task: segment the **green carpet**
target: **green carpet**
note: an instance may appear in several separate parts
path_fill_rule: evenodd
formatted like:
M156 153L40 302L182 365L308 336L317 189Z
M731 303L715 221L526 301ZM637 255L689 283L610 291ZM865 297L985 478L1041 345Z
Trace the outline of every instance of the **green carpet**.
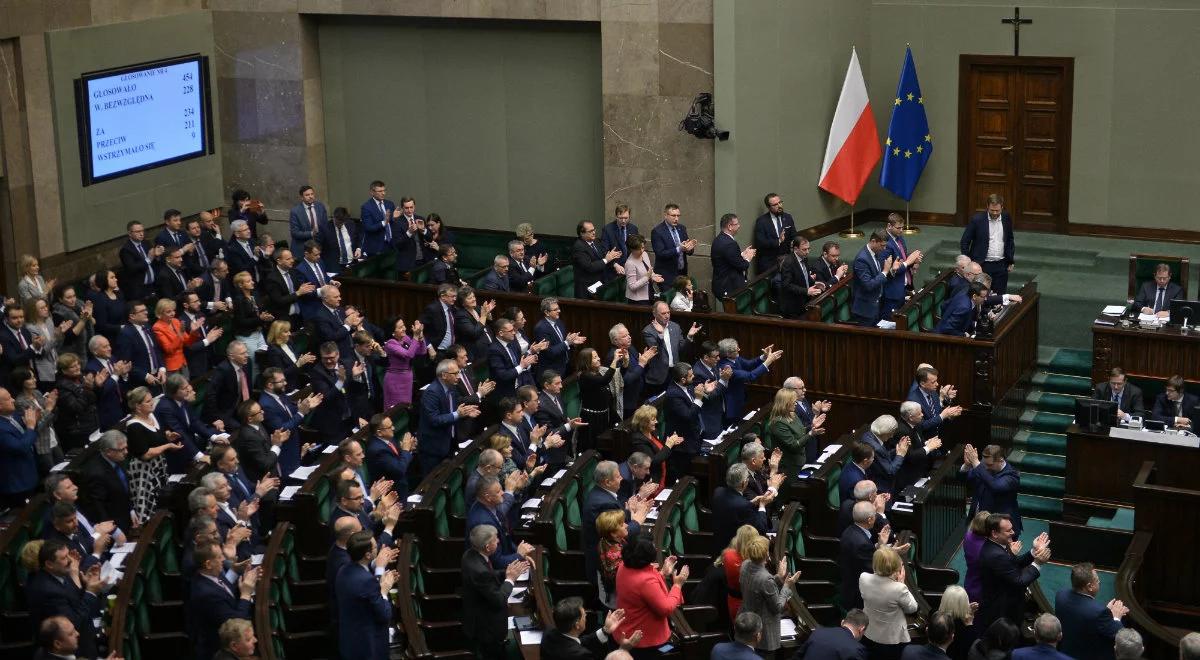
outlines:
M1023 472L1021 476L1021 492L1049 497L1061 497L1064 491L1065 481L1063 477L1027 472Z
M1042 432L1055 433L1065 433L1067 428L1073 421L1073 415L1044 412L1039 411L1033 414L1029 427L1033 430Z
M1118 508L1116 512L1112 518L1106 518L1098 516L1093 516L1088 519L1087 524L1089 526L1130 531L1134 529L1134 510L1127 508Z
M1047 366L1051 373L1090 377L1092 366L1092 350L1066 348L1059 348Z
M1040 411L1072 415L1074 415L1075 405L1077 397L1068 395L1051 392L1035 392L1030 393L1026 398L1026 402L1035 407Z
M1022 475L1022 491L1018 496L1018 507L1023 516L1034 516L1048 519L1057 520L1061 518L1063 507L1061 491L1054 497L1047 497L1029 494L1025 493L1025 483L1030 475Z
M1065 434L1023 431L1018 433L1014 441L1014 446L1020 446L1028 451L1053 454L1064 456L1066 452L1066 438Z
M1064 456L1038 453L1023 452L1018 463L1018 458L1014 451L1014 456L1011 460L1018 465L1023 474L1032 477L1046 477L1051 474L1055 480L1054 488L1062 489L1061 477L1066 473L1066 460ZM1061 494L1061 491L1049 493L1052 495ZM1024 481L1027 476L1022 476Z
M1033 384L1040 387L1045 391L1082 396L1088 396L1093 392L1093 388L1090 377L1051 373L1047 372L1039 372L1040 380L1035 377Z

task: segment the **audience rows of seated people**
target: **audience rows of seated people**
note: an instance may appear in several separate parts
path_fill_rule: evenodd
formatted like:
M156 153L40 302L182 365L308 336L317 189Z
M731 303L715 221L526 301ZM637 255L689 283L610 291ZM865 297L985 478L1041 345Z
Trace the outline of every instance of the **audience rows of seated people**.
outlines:
M761 436L749 433L708 502L711 508L712 578L691 575L693 565L662 555L651 538L657 497L687 475L708 444L746 416L747 386L778 366L783 353L770 345L746 358L736 337L706 339L698 325L680 326L671 312L692 309L687 260L696 245L669 204L662 222L644 240L631 223L627 207L599 232L591 222L580 223L573 259L577 286L628 277L627 302L648 306L643 328L613 325L607 337L583 337L551 296L541 300L533 326L519 308L499 309L486 290L525 290L549 258L530 227L522 226L478 292L455 269L454 235L434 215L419 217L412 199L388 200L382 181L353 221L342 207L330 214L307 185L289 219L290 241L278 243L268 233L265 213L243 190L234 194L230 227L225 235L211 213L183 222L180 212L168 209L163 230L147 243L143 223L130 221L119 270L102 269L81 284L43 278L36 259L25 259L18 300L7 300L0 332L0 499L13 509L42 489L49 503L42 539L29 544L26 588L35 640L47 657L96 657L99 651L95 621L112 586L99 576L111 549L133 539L163 503L171 479L200 470L199 485L185 495L189 519L181 521L187 629L196 659L250 657L256 652L250 622L261 576L251 559L263 552L274 528L282 485L315 452L336 452L338 464L328 474L333 500L325 575L331 647L341 657L389 658L394 601L390 597L409 492L486 429L491 430L463 487L468 502L460 578L462 642L478 658L507 658L510 637L506 604L519 577L535 568L535 550L517 530L523 503L538 495L540 482L591 449L603 453L583 494L579 538L587 597L563 597L542 624L541 653L548 658L658 657L671 649L672 614L691 604L712 605L724 613L731 639L712 648L712 658L784 657L783 621L803 574L771 552L787 493L832 438L825 438L829 401L809 401L804 379L789 374L765 407ZM888 518L897 496L949 458L938 431L963 413L933 365L919 365L906 401L854 438L837 488L840 625L815 629L795 648L796 658L957 658L1140 657L1140 638L1120 622L1128 611L1120 601L1095 602L1100 579L1087 563L1072 568L1071 587L1057 594L1057 611L1033 622L1034 646L1015 648L1021 641L1026 588L1050 559L1050 538L1043 533L1025 545L1016 497L1020 476L999 446L964 447L958 474L971 488L972 520L964 544L968 571L924 623L923 644L911 644L909 621L919 599L908 588L911 548ZM401 274L432 260L430 299L416 319L371 319L343 302L337 275L359 259L394 250ZM629 454L610 456L599 438L619 424L629 433ZM77 484L58 466L87 449ZM566 407L564 379L578 383L579 414ZM670 282L678 293L669 305L645 289ZM1200 638L1188 636L1180 657L1200 657ZM410 407L411 429L385 411ZM846 271L821 257L833 282ZM789 255L776 224L777 256ZM642 260L648 242L655 266Z

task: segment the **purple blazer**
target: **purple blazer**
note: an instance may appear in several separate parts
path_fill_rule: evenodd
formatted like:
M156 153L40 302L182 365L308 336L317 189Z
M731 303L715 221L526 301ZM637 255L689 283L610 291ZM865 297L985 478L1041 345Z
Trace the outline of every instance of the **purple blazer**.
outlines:
M418 341L406 336L402 341L391 337L384 345L385 352L388 357L388 364L383 384L384 390L384 410L388 409L398 403L412 404L413 378L411 367L413 358L423 353L427 347L423 340Z
M963 547L966 566L966 574L964 582L964 588L968 594L969 602L981 602L982 590L981 577L979 569L979 558L982 547L986 541L985 537L976 535L973 531L968 530L963 541Z

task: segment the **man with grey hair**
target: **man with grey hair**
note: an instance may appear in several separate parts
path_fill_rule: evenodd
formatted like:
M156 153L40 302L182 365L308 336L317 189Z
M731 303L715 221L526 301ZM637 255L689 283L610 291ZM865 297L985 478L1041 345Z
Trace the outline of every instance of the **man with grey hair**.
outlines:
M494 477L499 478L504 460L503 456L498 450L487 448L481 451L475 468L467 479L464 492L470 496L476 493L479 480L484 477Z
M746 611L738 613L734 621L733 641L719 643L712 649L710 660L753 660L760 657L754 650L762 635L763 621L757 613Z
M879 493L875 483L869 480L860 480L855 485L852 492L853 497L841 502L836 530L838 536L853 523L852 511L855 505L860 502L869 502L874 505L876 513L876 519L872 529L873 534L877 534L887 522L886 510L891 498L889 494Z
M499 539L498 549L492 560L493 567L498 570L502 569L509 563L528 556L533 549L531 545L523 541L515 542L508 529L507 520L516 500L515 493L528 484L528 475L522 470L515 470L507 475L502 486L500 480L494 476L481 477L477 483L473 501L466 514L466 530L482 525L495 525Z
M183 451L167 452L166 457L169 472L173 474L186 473L193 463L203 456L203 450L214 440L228 440L230 435L223 433L224 423L220 418L214 420L211 427L201 420L201 415L192 406L195 400L195 391L185 374L175 373L168 376L164 388L164 394L155 405L154 412L155 417L166 430L175 432L179 437L177 441L184 445Z
M508 290L515 292L528 292L530 283L537 277L536 269L525 262L525 244L521 239L510 240L507 247L509 268L508 273Z
M418 452L423 477L428 476L439 463L452 455L457 445L456 424L460 417L474 418L480 415L480 406L461 401L456 388L456 383L459 379L460 367L454 359L445 359L438 363L435 370L436 379L423 389L420 401L420 414L418 432Z
M761 355L752 360L740 357L740 347L736 339L724 338L717 343L721 358L718 364L718 369L723 370L730 366L732 372L724 395L725 399L724 427L741 420L745 407L747 383L755 381L767 372L772 364L782 357L783 350L775 350L773 344L762 349Z
M690 350L693 338L700 331L700 325L693 323L685 335L678 324L671 320L671 310L667 303L659 300L652 305L652 321L642 329L643 343L648 347L656 347L658 351L645 367L645 393L650 396L664 390L668 382L669 369L684 358L684 352Z
M79 488L69 475L59 472L48 474L44 481L44 489L50 503L62 501L76 506L76 518L79 528L94 538L99 534L111 535L116 546L124 544L126 540L125 534L112 520L98 521L93 524L79 507ZM51 507L47 507L43 519L43 529L51 526Z
M88 342L88 350L92 357L88 359L83 369L84 375L93 374L93 390L96 396L96 415L99 429L107 429L115 427L126 414L126 408L123 402L124 392L130 388L129 375L132 369L132 363L127 360L114 360L112 345L108 338L100 334L96 334ZM85 445L88 438L81 434L63 438L65 449L71 449L73 445Z
M613 391L616 417L622 419L637 408L641 401L645 383L645 369L658 351L654 346L649 347L639 355L632 343L632 335L624 324L618 323L611 328L608 334L611 346L602 364L606 366L616 365L616 373L610 375L612 379L609 390Z
M1114 660L1142 660L1144 649L1144 645L1142 637L1136 630L1129 628L1123 628L1116 634L1114 642Z
M232 239L226 244L225 259L229 269L231 278L241 272L249 272L256 284L259 280L258 258L252 239L250 225L243 220L233 220L230 225Z
M1012 654L1013 660L1072 660L1072 657L1057 650L1058 643L1063 639L1062 627L1057 617L1052 614L1045 613L1038 616L1033 626L1035 640L1037 644L1032 647L1025 647L1014 650Z
M966 255L960 254L955 258L954 267L954 274L948 280L948 291L945 298L949 299L967 288L969 284L973 279L973 275L970 271L970 267L972 263L971 258ZM983 272L981 268L979 272Z
M650 456L642 452L635 451L631 453L627 460L619 465L619 470L621 478L621 485L617 495L620 500L626 501L637 494L644 488L648 488L647 483L657 491L657 483L650 477L650 469L652 461Z
M868 469L867 476L875 482L880 492L891 493L896 476L912 443L908 437L901 437L896 443L889 445L892 438L897 434L898 424L893 415L881 415L872 422L869 430L862 435L861 441L874 450L874 460Z
M478 525L469 531L468 538L470 546L463 554L461 562L462 586L462 631L475 657L490 660L501 660L505 658L505 642L508 636L507 621L507 601L519 576L532 567L532 561L527 557L514 560L499 571L494 569L491 557L496 553L499 543L496 526L488 525Z
M904 401L900 405L896 436L910 438L910 447L896 475L892 488L894 492L900 492L928 474L932 457L940 450L942 443L939 437L922 438L920 426L924 413L920 403L913 401Z
M1180 643L1180 660L1200 660L1200 633L1192 632L1183 637Z
M746 498L751 500L768 492L769 479L778 472L782 457L782 450L776 446L768 459L765 449L755 433L746 433L742 439L743 445L740 454L740 460L749 470L749 481L743 493Z
M822 400L811 403L806 399L806 384L801 378L795 376L786 378L781 387L797 392L796 413L797 417L811 434L817 436L823 435L827 429L821 425L817 425L814 429L814 419L821 415L827 415L833 406L829 400ZM819 451L818 442L807 442L806 447L806 461L810 463L816 462Z
M871 501L859 501L854 504L852 511L853 524L845 529L840 538L840 547L838 561L841 571L840 603L844 607L861 608L862 598L859 588L859 574L872 572L872 562L875 550L885 547L890 547L899 553L905 553L909 548L909 544L897 545L889 545L891 534L890 524L885 524L877 535L873 531L877 516L876 504Z
M766 508L778 494L778 489L786 476L778 472L769 478L767 493L748 500L743 494L750 479L750 470L745 463L735 463L726 470L726 486L716 488L711 501L712 515L713 539L714 547L725 547L736 534L738 528L747 524L752 525L762 534L766 534L770 528Z
M539 357L534 369L536 383L542 384L542 376L546 370L553 370L564 378L568 370L572 350L584 344L588 338L580 333L568 331L561 319L561 304L557 298L549 297L541 300L540 307L543 318L537 322L533 330L534 343L546 342L546 347L539 353Z
M222 427L221 431L231 433L240 429L241 425L235 413L237 405L244 401L250 400L252 390L254 386L252 382L249 350L246 344L239 340L233 340L226 346L226 359L219 364L210 372L202 409L202 420L213 427L219 421Z
M118 430L110 430L103 433L96 442L98 451L83 467L79 500L79 504L89 520L105 521L110 520L121 530L132 531L141 524L131 511L132 499L125 463L128 453L128 443L125 435Z
M510 261L508 257L503 255L497 255L493 260L493 267L484 277L479 284L478 289L481 291L501 291L506 292L511 291L508 274L510 266ZM518 292L525 293L524 289Z
M603 511L624 509L630 538L637 536L653 504L653 500L643 491L622 502L619 495L621 488L622 475L617 463L605 460L598 463L593 473L594 487L586 494L582 514L580 538L585 561L585 577L592 585L596 583L599 563L598 552L598 533L596 529L596 519Z

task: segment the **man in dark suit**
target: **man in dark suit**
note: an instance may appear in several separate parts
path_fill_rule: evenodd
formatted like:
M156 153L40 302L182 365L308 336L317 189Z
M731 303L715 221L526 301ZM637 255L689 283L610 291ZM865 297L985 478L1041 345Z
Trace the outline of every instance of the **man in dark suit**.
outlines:
M551 448L543 448L539 461L551 466L560 466L564 464L578 453L571 442L573 434L586 425L580 417L568 418L564 402L562 398L563 377L553 370L547 370L542 373L541 384L542 390L538 395L539 404L534 416L537 425L544 426L548 434L557 434L566 440L562 446Z
M876 513L876 519L871 531L877 535L888 522L886 515L890 496L878 492L874 482L864 479L855 484L852 493L852 498L843 500L839 508L837 523L835 530L838 537L849 527L853 524L853 508L859 502L870 502L874 505Z
M337 273L344 272L356 260L362 257L362 234L358 223L352 220L344 207L334 208L332 219L325 226L319 246L323 257L323 264L327 272Z
M51 539L43 543L37 557L39 569L29 577L25 587L25 597L29 607L29 618L35 634L45 619L58 616L67 618L79 633L78 658L93 658L97 656L96 633L92 619L100 617L103 583L100 577L100 565L93 565L90 569L82 570L77 560L71 557L68 546L59 540Z
M613 635L625 618L624 610L614 610L607 613L602 628L586 635L587 614L583 607L583 600L578 597L567 597L555 604L553 610L554 628L544 632L540 644L540 657L573 660L597 660L618 647ZM640 640L640 636L636 631L627 641L633 640L626 648L630 648L636 644L635 636Z
M770 529L766 508L777 494L782 475L776 475L768 489L768 493L749 499L743 496L750 479L750 469L743 463L735 463L729 467L726 473L726 486L716 488L711 501L713 536L713 547L724 548L734 537L741 525L752 525L764 536Z
M578 223L576 230L578 238L572 246L571 258L574 269L574 292L576 298L591 298L590 287L603 280L609 264L622 258L622 251L612 246L605 252L605 245L598 241L595 226L592 222L584 220Z
M731 371L730 379L724 395L724 412L723 425L727 427L741 420L745 408L747 384L755 381L767 373L771 365L783 356L783 350L773 350L773 346L765 347L759 356L753 359L746 359L740 355L740 346L735 338L723 338L716 343L721 357L718 367L721 371L728 367Z
M663 390L668 381L668 372L670 367L685 359L684 352L691 349L692 338L700 331L700 326L694 323L685 335L678 324L671 320L671 311L668 304L660 300L653 303L652 321L642 329L642 335L645 346L656 348L657 352L645 367L644 380L647 386L644 392L648 397ZM633 413L627 409L626 414Z
M434 284L450 284L456 286L464 286L465 282L461 277L456 267L457 255L457 249L452 244L441 244L438 251L438 257L431 267L430 276L430 282Z
M383 253L388 250L392 249L398 233L396 219L400 218L400 212L391 200L386 199L386 185L381 181L375 180L370 185L370 198L361 205L360 218L362 229L362 237L361 248L363 253L371 256Z
M1023 619L1026 588L1039 577L1041 565L1050 559L1049 536L1044 532L1033 541L1031 549L1019 556L1013 553L1011 545L1014 539L1012 522L1007 514L992 513L987 519L985 528L988 536L980 551L979 560L981 583L980 607L975 617L975 623L984 631L998 618L1006 618L1012 625L1019 625Z
M184 445L183 450L167 452L166 457L169 472L173 474L184 474L202 454L214 438L229 437L221 435L224 424L218 418L211 427L203 422L200 414L192 406L195 399L195 389L183 374L176 373L169 376L164 386L164 395L159 400L154 409L155 416L163 427L180 435L176 441Z
M189 597L185 609L189 637L193 644L195 660L211 660L219 645L218 630L225 621L236 618L251 619L252 601L258 574L258 567L246 567L235 587L225 578L223 569L224 555L219 544L212 543L195 547L197 570L190 583Z
M198 218L192 218L184 223L186 239L192 248L184 253L183 258L184 271L188 277L200 277L208 271L219 247L211 246L205 240L201 224Z
M127 324L122 327L116 343L116 354L118 359L129 361L132 367L128 377L133 386L147 386L154 395L159 394L166 377L166 371L161 348L149 327L149 315L147 307L144 303L136 301L129 303Z
M876 549L886 546L890 533L890 526L885 526L878 535L872 533L876 520L876 511L874 503L866 501L856 502L852 510L853 524L846 528L841 535L838 562L841 570L840 583L840 604L842 608L861 608L863 604L859 584L859 574L872 572L872 559Z
M56 501L49 509L50 524L43 527L41 537L45 540L55 539L66 545L69 550L79 555L79 569L86 572L94 565L98 565L104 560L112 542L112 536L99 529L94 530L95 536L82 529L79 524L77 511L75 505L64 501Z
M1125 372L1119 367L1113 367L1110 372L1108 381L1099 383L1095 386L1093 395L1095 399L1116 402L1118 409L1118 416L1121 422L1128 421L1131 416L1139 416L1144 414L1145 408L1142 390L1137 386L1128 382Z
M1099 578L1092 563L1084 562L1073 566L1071 570L1071 587L1058 590L1055 599L1055 613L1061 623L1063 639L1059 646L1061 652L1075 658L1093 658L1097 660L1112 660L1114 656L1114 644L1117 633L1124 629L1121 620L1129 611L1122 601L1114 599L1105 604L1095 600L1100 587Z
M466 529L468 536L473 528L482 525L489 525L495 527L498 537L497 551L491 555L490 561L493 568L500 570L512 562L524 559L532 552L533 546L523 541L519 542L515 541L510 530L510 512L516 500L515 493L527 479L521 469L508 474L502 487L500 480L494 476L483 476L477 481L475 493L469 494L473 497L466 516Z
M511 320L502 318L496 320L493 326L496 339L488 348L487 356L490 376L497 383L493 396L499 398L515 396L517 388L526 385L534 385L532 368L539 357L532 352L522 356L516 338L514 326Z
M543 314L543 319L539 320L534 329L533 343L547 341L547 347L538 353L538 360L534 367L535 379L540 381L542 373L547 370L553 370L564 377L569 371L571 350L588 340L578 332L569 332L561 320L561 307L557 298L543 298L540 304L540 309Z
M460 367L456 361L448 359L440 362L436 368L436 379L425 388L421 395L420 404L421 411L418 430L418 453L420 458L422 477L427 476L441 462L453 454L457 447L456 423L460 417L478 417L480 410L477 404L464 403L455 391L455 385L459 378Z
M484 660L502 660L506 659L505 642L508 636L507 621L507 600L513 589L516 579L530 566L529 562L523 559L514 561L499 570L493 568L490 558L497 550L499 543L496 528L490 525L479 525L468 532L469 548L464 552L461 563L462 588L462 632L476 658Z
M881 318L890 319L893 311L903 306L906 293L914 289L914 273L924 257L920 250L909 251L902 233L904 222L902 217L896 213L890 213L886 221L885 234L886 241L884 251L881 256L892 256L893 272L884 285L881 304Z
M898 424L892 415L881 415L872 422L868 431L864 432L859 441L871 447L875 456L867 471L867 477L876 483L880 492L891 494L896 475L911 445L911 439L902 438L890 447L888 442L897 434Z
M352 334L361 328L363 319L356 311L342 308L340 290L336 287L328 286L322 288L321 305L311 320L314 325L314 342L319 345L330 342L336 346L342 356L350 356L353 351Z
M769 192L764 198L764 204L768 211L757 218L754 225L753 244L757 251L755 262L756 273L760 274L776 264L780 256L786 254L789 243L793 242L796 236L795 222L791 214L784 211L781 195Z
M509 241L507 246L509 259L508 278L510 291L523 293L529 291L529 285L537 276L536 268L526 263L524 242L519 239Z
M921 404L923 416L917 427L925 439L939 435L943 422L956 418L962 413L962 405L948 405L957 395L956 387L950 384L942 386L938 381L938 371L931 366L923 366L918 369L906 399Z
M493 266L484 276L479 282L478 289L481 291L499 291L506 292L511 291L508 274L510 267L509 258L504 255L496 255L493 260Z
M177 317L185 327L198 327L201 338L184 347L184 353L188 367L188 373L197 377L208 373L213 358L214 344L224 333L224 329L220 327L213 327L203 311L203 304L198 294L194 291L189 291L178 298L177 303L179 310Z
M349 356L358 374L354 378L359 385L350 398L352 413L354 417L368 420L383 409L383 388L379 378L380 371L386 367L387 359L383 349L367 330L359 330L352 335L353 349Z
M868 474L871 465L875 459L875 453L872 445L859 441L852 443L850 461L846 464L841 473L839 480L839 499L844 502L853 498L853 490L858 483L864 480L869 480Z
M1171 281L1170 267L1166 263L1161 263L1156 266L1154 280L1143 283L1135 298L1134 305L1144 314L1154 314L1165 317L1169 315L1170 301L1183 298L1182 287Z
M171 247L165 254L157 271L156 282L157 297L175 300L185 291L196 289L203 284L204 280L199 277L189 277L186 271L182 251L176 247Z
M1006 293L1008 276L1014 266L1014 244L1012 220L1011 215L1004 211L1004 198L997 194L991 194L987 199L987 211L973 214L967 224L960 240L960 252L970 257L972 261L981 264L984 272L992 278L992 290L1000 295Z
M195 291L201 301L203 308L209 312L225 312L231 309L231 302L233 287L229 277L229 267L226 261L220 258L214 258L210 263L209 271L200 276L203 282Z
M0 506L18 508L24 505L26 500L37 489L38 481L37 460L35 447L38 434L36 428L41 413L32 407L26 409L20 418L14 416L16 408L15 400L7 389L0 387L0 467Z
M740 227L740 220L735 214L727 213L722 216L719 223L720 231L713 241L711 252L713 274L712 283L712 292L718 298L723 298L735 291L745 287L751 259L755 257L756 251L755 247L740 248L735 236Z
M321 310L323 289L327 287L337 288L341 283L331 279L321 258L322 251L319 245L311 241L306 244L302 253L291 253L293 264L290 268L292 290L296 290L296 295L298 299L300 316L306 320L314 319ZM298 262L294 261L296 254L304 255ZM303 287L304 293L298 292ZM311 288L303 286L311 284ZM277 282L282 282L282 277ZM298 328L293 327L293 332Z
M883 256L886 244L884 232L876 231L871 234L867 243L858 253L853 264L854 285L852 291L853 298L851 308L852 316L855 323L864 327L874 327L880 319L882 294L885 285L893 269L893 258Z
M1048 613L1043 613L1034 621L1033 628L1036 645L1031 647L1025 647L1014 649L1012 653L1013 660L1073 660L1073 657L1058 651L1057 647L1062 640L1063 634L1061 623L1055 615ZM1079 656L1093 658L1099 656Z
M278 429L272 432L263 427L263 408L257 401L251 400L239 403L236 410L241 426L233 437L232 445L241 459L241 465L250 481L257 482L267 476L281 477L278 466L281 447L288 439L292 432L287 429Z
M955 620L952 614L938 611L930 614L926 629L927 644L923 645L912 644L904 648L900 660L939 660L949 658L947 650L953 642L955 635Z
M231 277L241 272L248 272L256 283L260 281L260 252L253 241L250 225L244 221L234 220L230 225L232 238L227 244L224 251Z
M1154 403L1151 415L1153 419L1164 422L1168 427L1191 430L1196 427L1197 406L1200 406L1200 398L1185 391L1185 382L1181 375L1176 374L1167 379L1164 391L1157 396Z
M70 619L63 616L54 616L44 620L37 628L34 639L39 649L33 654L33 660L70 660L78 657L80 638L80 634Z
M384 413L378 413L369 420L366 453L366 464L372 480L387 479L393 482L393 489L396 493L400 502L406 501L409 493L408 473L417 439L411 433L405 432L402 439L398 442L395 436L395 428L393 420Z
M318 285L304 280L294 269L295 260L291 250L284 248L275 251L274 258L275 266L265 271L262 282L262 289L266 299L265 303L266 311L270 312L276 320L289 320L295 330L301 327L301 315L300 300L307 295L316 295Z
M982 305L989 295L989 289L981 282L972 282L967 289L948 301L942 312L942 317L935 329L935 333L957 337L969 337L974 335L980 318Z
M667 387L663 402L664 434L667 438L676 434L684 440L671 451L668 460L668 483L687 473L692 459L700 454L704 429L701 413L704 398L714 394L717 382L694 384L694 369L685 362L679 362L670 369L670 383Z
M1020 485L1020 472L1005 460L1004 449L998 445L987 445L980 454L972 445L967 444L964 449L962 470L966 473L966 480L973 489L973 495L970 516L979 511L1008 514L1011 518L1012 534L1013 539L1019 538L1023 527L1018 505L1018 492Z
M399 208L400 216L395 219L395 237L394 246L397 252L396 267L402 279L408 279L408 272L429 260L431 256L425 246L425 218L415 213L415 199L406 195L400 199Z
M127 225L127 235L129 240L122 244L118 254L121 264L119 285L127 300L137 300L144 299L154 291L155 279L155 262L166 250L161 246L148 247L144 244L145 234L144 226L139 221L130 221Z
M624 204L620 204L615 207L613 221L605 225L601 232L600 240L606 251L615 249L621 252L621 256L609 263L610 268L606 272L605 281L610 281L623 272L623 266L629 254L627 240L629 236L640 235L639 228L630 221L631 215L629 207Z
M99 452L84 464L79 502L90 521L112 521L120 529L128 533L134 528L131 512L131 495L127 473L123 465L128 455L128 441L121 431L110 430L103 433L97 441Z
M234 410L239 403L250 400L252 387L250 379L248 350L244 343L235 340L226 345L226 360L217 365L210 373L209 381L205 391L202 420L211 425L218 420L222 422L224 432L231 433L241 427Z
M585 577L591 584L596 584L599 562L598 547L599 539L595 524L599 514L606 510L625 509L629 538L636 538L640 531L652 504L651 500L643 500L636 496L628 500L626 505L622 504L618 495L620 491L622 478L618 464L612 461L600 461L594 471L594 487L586 494L582 511L581 543L585 561Z
M704 440L716 438L724 427L723 422L725 403L725 395L733 377L733 365L720 365L720 355L717 345L706 341L700 345L700 359L693 364L695 382L706 383L712 382L716 383L711 396L704 397L700 412L703 429L701 436Z
M801 646L794 660L867 660L866 650L860 641L869 622L867 615L860 609L855 608L848 611L838 627L822 627L815 629Z
M688 237L687 229L681 222L681 211L678 205L669 202L664 208L663 221L654 227L651 232L651 245L655 256L654 271L662 276L665 282L673 282L676 276L688 274L687 256L693 253L698 242Z
M17 367L24 367L35 373L32 362L35 356L42 355L45 338L41 335L34 337L28 329L24 328L25 318L23 309L18 305L10 305L4 310L5 318L4 328L0 328L0 378L4 379L0 384L7 385L12 370Z
M815 263L813 269L818 281L822 282L828 286L833 286L849 274L849 265L840 262L840 244L835 241L827 241L822 246L822 253Z
M315 191L312 186L304 185L299 189L300 203L291 208L289 216L290 249L296 254L303 254L304 244L311 239L320 243L325 239L321 231L329 222L328 212L325 205L317 199Z
M938 452L942 445L941 439L935 436L927 438L920 432L919 425L923 418L922 406L918 403L913 401L903 401L900 407L897 432L895 437L909 437L910 447L898 471L893 484L893 492L902 493L908 487L929 474L933 457L945 452Z
M279 470L282 475L288 475L301 465L301 443L298 429L309 412L321 405L324 397L315 393L295 403L287 394L288 381L282 370L273 366L264 370L262 374L263 391L258 400L263 412L262 425L269 434L279 430L291 431L291 436L280 446L279 461Z
M349 361L343 361L337 346L330 341L319 345L320 362L310 370L310 380L314 393L322 395L322 403L311 416L310 425L331 441L348 436L356 422L351 405L351 399L361 386L360 382L356 380L356 372L361 368Z
M340 569L335 584L335 603L338 621L338 648L341 657L369 660L388 660L390 646L388 629L392 626L393 614L388 594L398 576L395 570L384 572L377 580L372 564L378 551L378 544L369 531L359 531L352 535L347 542L347 551L350 562Z
M811 270L808 261L810 242L802 237L792 238L790 254L781 260L779 301L781 310L785 318L796 319L803 317L809 298L818 295L826 288Z
M761 639L763 624L761 617L756 613L748 611L738 613L733 623L734 631L732 641L724 642L715 645L711 651L710 660L753 660L762 657L754 650Z
M424 334L427 345L439 352L445 351L455 343L454 320L454 306L457 294L457 288L454 283L438 284L437 291L437 299L428 305L422 310L419 319L424 327Z

